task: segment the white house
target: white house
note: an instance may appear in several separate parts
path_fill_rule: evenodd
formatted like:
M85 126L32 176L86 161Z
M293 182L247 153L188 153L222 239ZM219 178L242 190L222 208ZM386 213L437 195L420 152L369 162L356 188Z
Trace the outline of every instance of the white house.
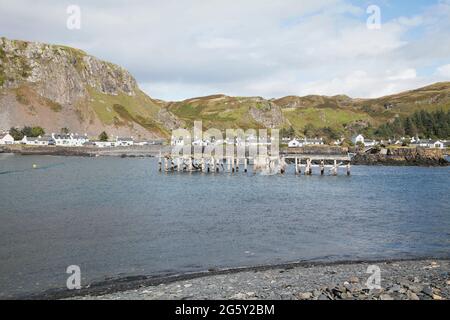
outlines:
M181 136L177 137L173 136L171 138L171 145L174 146L184 146L184 138Z
M87 142L89 142L87 135L82 136L77 134L58 134L52 133L52 138L57 146L70 146L68 147L82 146Z
M54 138L53 140L52 136L46 135L45 136L31 137L24 136L22 140L21 141L22 144L39 146L43 146L54 145L55 143Z
M365 147L370 147L375 146L379 143L377 141L368 139L364 139L364 143L363 141Z
M323 145L324 143L322 138L304 138L303 143L303 145Z
M324 143L322 138L309 138L299 139L299 140L295 138L288 143L288 147L291 148L302 147L308 145L323 145Z
M294 148L301 147L302 145L302 143L296 139L294 138L293 140L289 141L288 146L290 148Z
M440 140L424 139L418 139L411 143L411 146L415 147L432 148L444 149L445 147L445 142Z
M100 148L110 147L114 147L115 146L115 142L113 141L92 141L93 145Z
M438 140L434 142L434 148L443 149L445 148L445 143L442 141Z
M352 139L352 143L356 145L357 143L361 143L364 144L365 140L364 136L360 134L359 135L353 136Z
M3 133L1 134L0 135L0 145L7 145L14 144L14 138L8 133Z
M117 137L116 140L116 146L133 146L134 144L134 142L133 137Z

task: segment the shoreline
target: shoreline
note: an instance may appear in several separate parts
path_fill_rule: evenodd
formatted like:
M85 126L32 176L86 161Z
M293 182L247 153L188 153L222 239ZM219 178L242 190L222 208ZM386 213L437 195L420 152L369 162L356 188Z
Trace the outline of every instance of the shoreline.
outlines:
M160 154L170 153L170 146L153 145L149 146L138 146L110 148L80 147L67 147L45 146L26 146L14 145L12 146L4 146L0 147L0 153L16 154L25 156L30 155L65 156L88 157L103 157L105 156L127 158L139 158L156 157ZM392 155L368 154L357 154L351 161L351 165L384 166L403 166L426 167L443 167L450 166L450 162L442 152L438 156L434 150L414 150L407 153L409 154Z
M207 271L179 274L151 276L131 276L92 283L77 291L70 291L63 289L52 289L41 293L19 296L18 299L33 300L72 299L78 300L105 299L202 299L230 299L234 300L257 299L283 300L287 299L312 300L331 300L343 298L332 294L352 284L352 290L343 289L354 296L345 298L352 299L376 299L383 295L393 295L395 299L433 299L433 295L426 295L435 289L435 299L450 299L450 258L409 258L407 259L387 259L323 262L304 261L271 265L266 265L220 269L211 269ZM376 265L380 267L382 280L382 290L369 290L363 285L369 276L366 272L369 265ZM428 288L424 294L421 289L411 292L408 285ZM406 288L393 292L389 289L394 286L401 286ZM224 290L224 284L229 286ZM394 293L401 295L397 298Z

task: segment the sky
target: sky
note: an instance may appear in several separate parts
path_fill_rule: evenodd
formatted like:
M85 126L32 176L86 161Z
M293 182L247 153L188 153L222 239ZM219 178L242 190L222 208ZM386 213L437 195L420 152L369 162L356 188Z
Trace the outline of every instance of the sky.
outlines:
M8 38L67 45L79 48L94 56L120 65L130 71L144 91L152 97L167 100L177 100L220 93L236 96L259 96L271 98L293 95L321 94L326 95L346 94L352 97L372 98L416 88L440 81L450 81L450 0L285 0L281 1L265 0L163 0L69 1L59 0L0 0L0 35ZM80 28L69 29L66 21L74 16L66 8L75 4L80 10ZM379 8L380 21L374 15L373 7Z

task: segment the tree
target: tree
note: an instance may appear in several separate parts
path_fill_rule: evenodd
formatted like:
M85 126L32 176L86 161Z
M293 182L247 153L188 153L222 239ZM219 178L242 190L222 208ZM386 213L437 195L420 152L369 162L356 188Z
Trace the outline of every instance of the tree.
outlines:
M18 129L14 127L12 127L9 131L10 135L15 139L13 140L22 140L24 136L22 132Z
M303 132L306 137L310 136L314 136L316 133L316 129L313 124L308 123L304 128Z
M44 129L42 127L36 126L31 129L31 137L36 137L44 135L45 133Z
M100 137L98 137L100 141L108 141L108 137L109 138L106 132L104 131L98 136Z
M62 134L69 134L70 132L70 131L67 127L63 127L63 129L62 127L60 131L61 133Z
M283 138L290 138L294 137L295 133L295 131L291 125L289 128L282 128L280 131L280 136Z
M413 121L410 117L408 117L405 119L404 126L405 130L405 134L410 137L415 137L417 134L417 130Z
M32 128L28 126L24 126L21 131L21 133L24 135L22 136L32 137Z

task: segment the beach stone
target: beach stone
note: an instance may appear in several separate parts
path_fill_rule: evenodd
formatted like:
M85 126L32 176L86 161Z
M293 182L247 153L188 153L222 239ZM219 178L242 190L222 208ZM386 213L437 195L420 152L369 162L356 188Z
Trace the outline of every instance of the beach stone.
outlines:
M408 299L411 300L420 300L416 293L409 291L408 290L407 295Z
M325 300L330 300L328 296L324 294L321 294L318 298L318 300L324 301Z
M389 290L389 291L394 292L399 292L401 290L401 286L398 284L394 284Z
M310 292L304 292L306 293L302 293L298 294L298 298L301 300L308 300L312 298L313 296L314 295Z
M433 292L431 288L427 286L428 287L424 287L421 292L430 297L434 296L433 295Z
M238 293L236 294L232 296L231 295L231 299L242 300L246 298L246 295L243 293Z
M359 283L359 278L355 276L354 276L350 278L349 281L351 283Z
M381 300L393 300L392 296L391 296L388 294L381 294L380 297Z
M433 293L432 298L435 300L443 300L443 299L440 295L434 294Z

